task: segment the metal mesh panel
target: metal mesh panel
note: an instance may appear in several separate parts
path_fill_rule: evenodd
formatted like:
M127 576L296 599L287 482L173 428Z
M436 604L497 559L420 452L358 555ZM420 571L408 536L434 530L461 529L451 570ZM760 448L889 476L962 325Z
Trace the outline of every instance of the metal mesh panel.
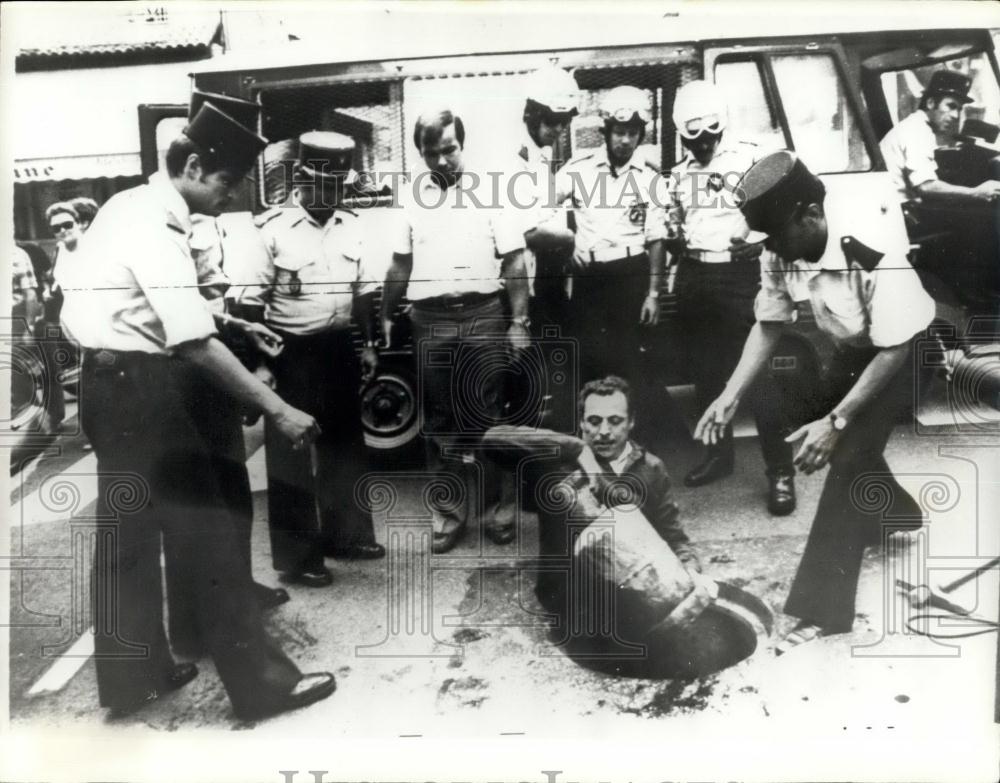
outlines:
M588 68L580 68L574 73L582 93L580 114L574 118L566 141L574 155L582 151L602 146L604 142L601 132L602 123L598 115L598 107L603 96L612 88L623 85L635 86L648 95L651 120L647 125L645 139L637 154L643 155L650 163L664 170L669 169L679 158L679 148L671 117L674 95L680 86L694 79L700 78L700 68L694 63L657 64L659 65Z
M264 108L263 133L272 143L264 150L263 206L283 204L290 195L294 162L298 154L298 136L312 130L335 131L352 137L357 145L353 166L357 171L371 174L377 181L379 172L401 171L403 161L399 110L393 101L393 84L386 82L365 83L291 88L272 88L261 92L260 101Z

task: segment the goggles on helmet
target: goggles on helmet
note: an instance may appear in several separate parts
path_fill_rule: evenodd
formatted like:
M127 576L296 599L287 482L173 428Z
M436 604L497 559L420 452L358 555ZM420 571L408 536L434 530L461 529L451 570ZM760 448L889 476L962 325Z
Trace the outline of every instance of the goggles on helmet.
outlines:
M723 128L723 123L721 117L717 114L712 114L692 119L685 122L678 128L678 132L685 138L693 140L704 133L718 134L722 132Z
M646 119L639 111L633 108L619 108L606 114L606 119L622 123L631 123L636 122L645 124Z

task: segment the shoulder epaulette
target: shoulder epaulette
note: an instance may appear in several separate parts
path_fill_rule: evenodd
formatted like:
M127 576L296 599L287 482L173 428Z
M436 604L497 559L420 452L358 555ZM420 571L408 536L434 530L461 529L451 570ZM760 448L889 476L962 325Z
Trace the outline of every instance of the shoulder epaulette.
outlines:
M570 158L565 165L571 165L593 158L597 151L596 149L592 149L580 153Z
M648 160L645 160L644 163L645 167L651 170L657 174L660 174L661 172L660 168Z
M254 222L257 228L261 228L284 212L282 207L274 207L254 217Z
M348 214L354 218L358 217L358 213L355 211L345 207L338 206L336 209L337 212L344 213Z
M845 258L849 261L855 261L867 272L872 272L884 256L884 254L869 247L852 236L846 236L841 239L841 245Z

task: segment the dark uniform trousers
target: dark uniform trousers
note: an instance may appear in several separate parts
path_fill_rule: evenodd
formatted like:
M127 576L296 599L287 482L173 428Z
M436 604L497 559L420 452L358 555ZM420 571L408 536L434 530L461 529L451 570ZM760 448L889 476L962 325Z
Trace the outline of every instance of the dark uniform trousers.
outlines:
M473 502L482 504L487 525L501 524L494 518L500 490L497 468L492 459L480 459L478 466L466 463L457 452L472 452L478 439L486 429L502 422L505 371L511 360L506 340L507 323L501 298L498 294L460 306L439 305L425 300L414 301L411 316L416 351L427 471L431 477L447 473L457 479L461 490L429 491L426 496L432 509L460 526L466 524Z
M571 323L574 337L579 341L580 386L590 380L613 374L638 383L639 349L642 337L639 324L640 311L649 288L649 265L648 256L644 253L638 256L604 263L591 263L581 270L575 270L571 306Z
M265 709L285 696L301 677L296 666L265 633L237 529L228 513L203 440L187 412L174 358L140 353L87 351L83 368L81 407L82 425L97 455L99 474L98 515L114 522L115 544L97 549L92 588L96 665L100 703L109 707L127 706L163 685L173 663L164 633L160 561L161 535L171 549L191 586L198 626L236 712Z
M506 393L506 406L511 413L510 422L514 424L536 424L562 432L574 432L576 427L575 412L576 401L569 398L577 387L575 378L569 383L556 381L564 367L558 366L538 365L533 359L522 359L520 365L513 369ZM570 303L566 290L567 274L570 258L569 251L535 250L536 268L534 292L529 304L532 341L541 347L543 357L550 356L544 343L555 340L563 344L572 334ZM544 390L554 399L544 401L542 410L534 410L541 381L545 381ZM574 362L573 371L578 370Z
M246 451L239 404L230 395L207 380L197 368L184 365L182 375L187 412L205 445L209 467L216 479L219 492L217 513L228 516L237 534L242 563L252 581L251 546L253 515L252 495L246 465ZM191 582L187 577L182 551L177 551L176 542L170 537L163 541L167 594L169 639L174 652L181 655L198 656L204 652L204 633L198 626L198 597Z
M567 272L570 260L568 251L535 250L536 267L533 296L530 305L530 315L535 333L540 335L542 326L556 326L563 330L565 337L569 316L569 301L566 290Z
M285 344L282 353L271 362L279 395L289 404L314 416L323 432L314 445L317 458L315 478L309 449L294 450L288 441L268 423L266 430L266 460L268 479L268 508L274 569L287 572L320 570L326 550L375 542L370 507L355 493L359 482L368 471L359 394L361 383L360 362L348 328L307 335L280 332Z
M892 529L916 529L924 520L919 505L896 481L883 455L890 434L903 417L911 414L915 392L912 341L910 354L904 364L886 386L841 433L831 457L826 478L806 547L785 606L787 614L812 622L833 633L850 631L853 625L856 593L864 548L881 540L884 519L894 518ZM846 394L876 353L877 349L844 349L835 355L830 370L813 399L803 406L801 422L805 423L827 415ZM864 497L890 498L889 508L869 508Z
M689 365L696 388L698 409L704 411L718 397L739 360L746 338L755 322L754 301L760 286L760 262L756 260L722 263L706 263L683 257L678 268L675 290L678 302L679 325L689 351ZM762 374L749 390L747 401L755 418L761 447L768 474L792 473L792 447L783 440L791 432L780 387L774 380Z

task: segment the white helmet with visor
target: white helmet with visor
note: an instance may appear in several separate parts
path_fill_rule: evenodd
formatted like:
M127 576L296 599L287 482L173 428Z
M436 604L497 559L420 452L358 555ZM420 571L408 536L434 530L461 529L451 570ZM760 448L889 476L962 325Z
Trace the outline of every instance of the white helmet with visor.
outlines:
M718 85L705 81L691 81L681 87L676 93L673 110L673 120L678 133L684 138L691 140L696 138L703 133L720 134L726 128L727 112L725 96Z
M578 113L579 89L573 77L566 71L559 67L551 65L542 67L527 76L525 94L526 98L545 107L553 114L563 114L574 115Z
M608 91L599 103L599 115L605 122L614 121L625 123L639 121L645 125L651 118L649 107L649 98L643 90L632 86L619 86Z

